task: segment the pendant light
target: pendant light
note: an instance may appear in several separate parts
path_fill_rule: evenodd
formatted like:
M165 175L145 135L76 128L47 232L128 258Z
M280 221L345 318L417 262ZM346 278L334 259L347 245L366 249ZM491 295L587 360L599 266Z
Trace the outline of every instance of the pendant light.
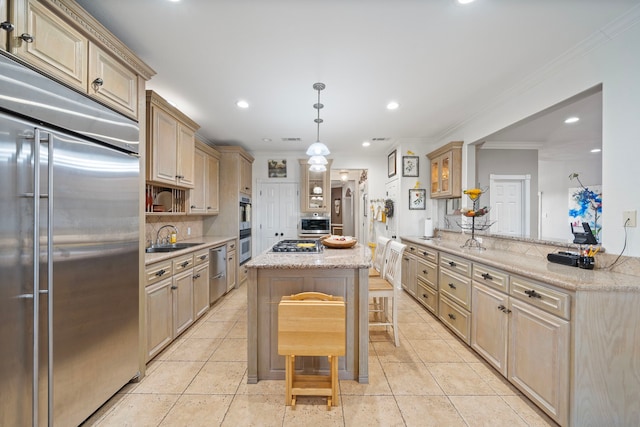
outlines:
M320 111L323 107L323 104L320 103L320 92L326 88L324 83L320 82L313 84L313 89L318 92L318 102L313 106L317 111L317 118L314 120L317 125L317 138L316 142L310 145L307 150L306 154L313 157L318 156L326 156L330 154L328 147L320 141L319 135L320 125L323 121L320 117ZM322 164L317 163L313 164L309 162L313 166L321 166L325 171L326 167Z

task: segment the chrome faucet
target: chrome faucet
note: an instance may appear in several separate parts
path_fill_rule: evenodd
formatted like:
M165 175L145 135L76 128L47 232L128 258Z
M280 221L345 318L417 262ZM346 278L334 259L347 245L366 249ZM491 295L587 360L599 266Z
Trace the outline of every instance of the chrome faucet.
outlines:
M178 231L178 230L174 225L168 224L163 226L158 230L156 237L156 245L165 244L166 244L167 240L167 237L163 238L162 243L160 239L160 234L163 229L168 228L173 228L177 235Z

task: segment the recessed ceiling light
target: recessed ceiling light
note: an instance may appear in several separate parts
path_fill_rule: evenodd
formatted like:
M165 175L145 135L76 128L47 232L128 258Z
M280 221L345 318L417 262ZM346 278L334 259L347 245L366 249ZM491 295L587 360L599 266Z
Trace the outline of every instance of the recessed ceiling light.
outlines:
M249 103L247 101L243 100L240 100L236 102L237 107L244 109L245 109L249 107Z
M394 110L398 108L399 108L399 104L397 102L393 101L392 101L387 104L386 108L390 110Z
M369 141L364 141L362 144L363 147L369 147L371 145Z
M181 0L170 0L168 1L174 2L178 2Z
M471 3L475 0L458 0L456 1L460 4L464 4L462 5Z
M566 119L565 119L564 123L569 124L578 122L580 120L579 117L578 117L572 116L574 117L570 117Z
M262 141L265 142L270 142L273 140L270 138L262 138Z
M592 153L597 153L601 152L601 149L599 148L595 148L590 151Z

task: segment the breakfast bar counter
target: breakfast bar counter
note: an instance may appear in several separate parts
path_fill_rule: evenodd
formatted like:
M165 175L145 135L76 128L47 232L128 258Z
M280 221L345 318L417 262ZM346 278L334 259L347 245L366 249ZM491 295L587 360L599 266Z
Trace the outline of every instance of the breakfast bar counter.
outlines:
M256 383L262 379L285 379L285 358L277 353L277 337L278 333L277 316L278 305L282 297L303 292L319 292L344 298L346 306L346 354L339 359L339 379L352 379L368 384L368 272L371 257L370 248L357 243L353 248L337 249L325 248L317 253L286 253L264 252L247 263L248 273L247 295L248 305L248 383ZM308 373L327 373L329 366L325 357L302 357L296 359L296 369Z

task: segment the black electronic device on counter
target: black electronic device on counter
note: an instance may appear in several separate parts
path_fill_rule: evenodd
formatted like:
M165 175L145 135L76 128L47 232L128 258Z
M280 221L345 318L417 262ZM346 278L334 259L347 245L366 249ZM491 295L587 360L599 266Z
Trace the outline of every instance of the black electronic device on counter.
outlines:
M549 253L547 256L547 260L550 262L571 266L578 266L580 256L576 253L566 252L560 252L556 253Z
M573 224L571 224L571 229L573 236L574 234L574 239L573 243L583 245L585 244L590 245L594 245L598 244L597 240L594 235L588 223L582 222L583 231L578 231L574 230Z

